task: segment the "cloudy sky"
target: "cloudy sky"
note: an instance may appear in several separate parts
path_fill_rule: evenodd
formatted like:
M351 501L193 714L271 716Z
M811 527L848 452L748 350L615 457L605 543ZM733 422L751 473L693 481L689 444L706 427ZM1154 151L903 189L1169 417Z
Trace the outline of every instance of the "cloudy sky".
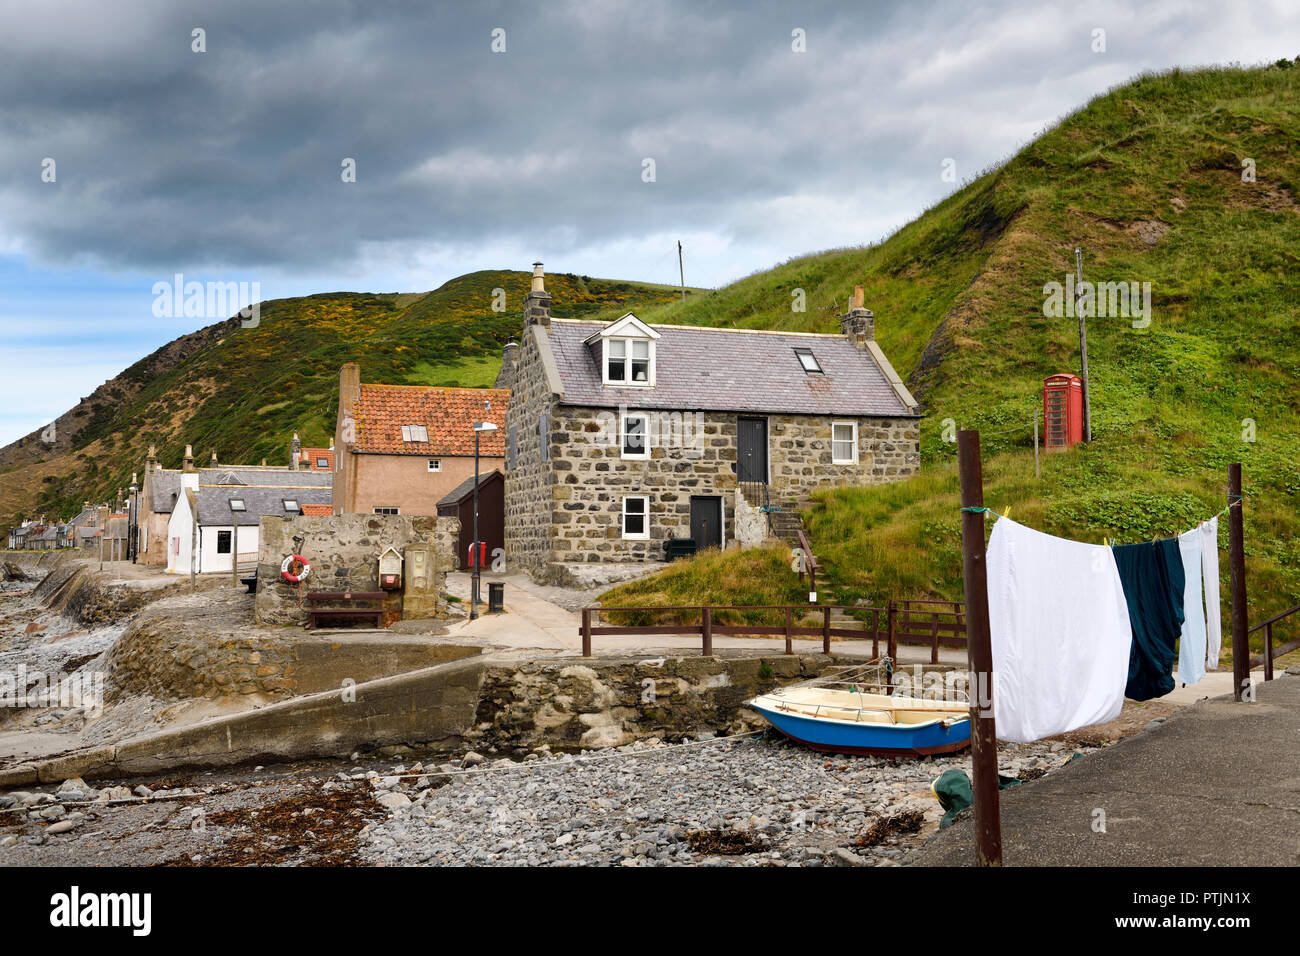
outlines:
M714 287L803 252L878 240L1087 100L1144 70L1234 62L1254 64L1300 54L1300 5L1291 0L1112 2L907 3L605 2L432 3L368 0L303 3L227 0L220 4L146 0L0 4L0 444L40 427L112 375L166 341L223 317L156 317L153 288L159 281L258 282L263 299L325 291L423 291L482 267L526 269L539 258L553 271L676 283L676 241L684 241L687 282ZM955 162L957 185L940 177L947 159ZM344 182L344 161L355 161L355 182Z

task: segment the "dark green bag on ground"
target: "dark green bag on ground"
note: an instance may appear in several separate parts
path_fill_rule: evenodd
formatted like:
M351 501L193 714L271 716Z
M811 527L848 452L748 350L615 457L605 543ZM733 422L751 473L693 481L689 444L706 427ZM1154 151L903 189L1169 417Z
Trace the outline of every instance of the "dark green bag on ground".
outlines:
M946 813L940 823L940 830L948 827L959 812L972 806L974 802L973 789L968 775L963 770L951 769L943 772L930 786ZM1023 783L1019 778L1003 776L999 774L999 791Z

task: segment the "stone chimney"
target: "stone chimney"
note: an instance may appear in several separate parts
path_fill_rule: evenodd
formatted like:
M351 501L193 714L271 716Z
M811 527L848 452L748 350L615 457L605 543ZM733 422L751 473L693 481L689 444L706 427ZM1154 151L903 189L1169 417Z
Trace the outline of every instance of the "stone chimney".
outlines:
M866 342L874 339L874 316L872 312L864 307L863 286L856 286L850 305L848 313L840 318L841 331L859 348L864 348Z
M209 468L215 468L219 467L218 458L214 447L211 453L209 464Z
M192 446L188 444L185 447L185 453L182 472L191 473L195 471L195 467Z
M503 346L502 363L501 369L493 385L497 389L508 389L513 386L519 351L519 344L512 341Z
M295 431L292 438L290 448L290 457L289 470L294 471L298 470L301 456L301 444L298 433Z
M549 328L551 316L550 314L551 296L544 288L544 271L542 262L535 262L530 291L524 302L524 328L534 324Z
M157 452L156 447L152 442L148 448L145 466L145 471L146 477L156 470L157 462Z
M332 436L329 440L329 451L334 451L335 441Z

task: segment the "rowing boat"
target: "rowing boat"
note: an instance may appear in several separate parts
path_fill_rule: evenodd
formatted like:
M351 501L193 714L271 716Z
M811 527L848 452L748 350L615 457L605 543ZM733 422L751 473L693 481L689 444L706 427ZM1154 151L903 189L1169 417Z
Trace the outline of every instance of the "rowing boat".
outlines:
M866 693L855 690L802 685L775 690L747 702L783 734L815 750L839 753L914 757L956 752L970 744L969 706L965 701L936 700Z

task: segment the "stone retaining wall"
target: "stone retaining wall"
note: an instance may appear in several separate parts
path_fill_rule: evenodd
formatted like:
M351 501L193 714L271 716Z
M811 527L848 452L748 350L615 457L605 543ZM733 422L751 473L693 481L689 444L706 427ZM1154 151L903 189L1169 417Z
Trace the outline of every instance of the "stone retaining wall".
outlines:
M304 516L287 519L267 516L261 520L256 618L259 623L277 625L306 623L307 616L301 602L301 591L379 591L378 559L389 546L401 553L413 545L429 545L433 556L432 583L428 591L434 599L404 602L402 590L391 593L385 604L385 624L410 616L433 616L446 612L445 574L455 567L459 520L426 516L348 514L331 516ZM313 568L302 588L281 579L281 562L290 554L301 554ZM412 613L417 602L421 610Z

